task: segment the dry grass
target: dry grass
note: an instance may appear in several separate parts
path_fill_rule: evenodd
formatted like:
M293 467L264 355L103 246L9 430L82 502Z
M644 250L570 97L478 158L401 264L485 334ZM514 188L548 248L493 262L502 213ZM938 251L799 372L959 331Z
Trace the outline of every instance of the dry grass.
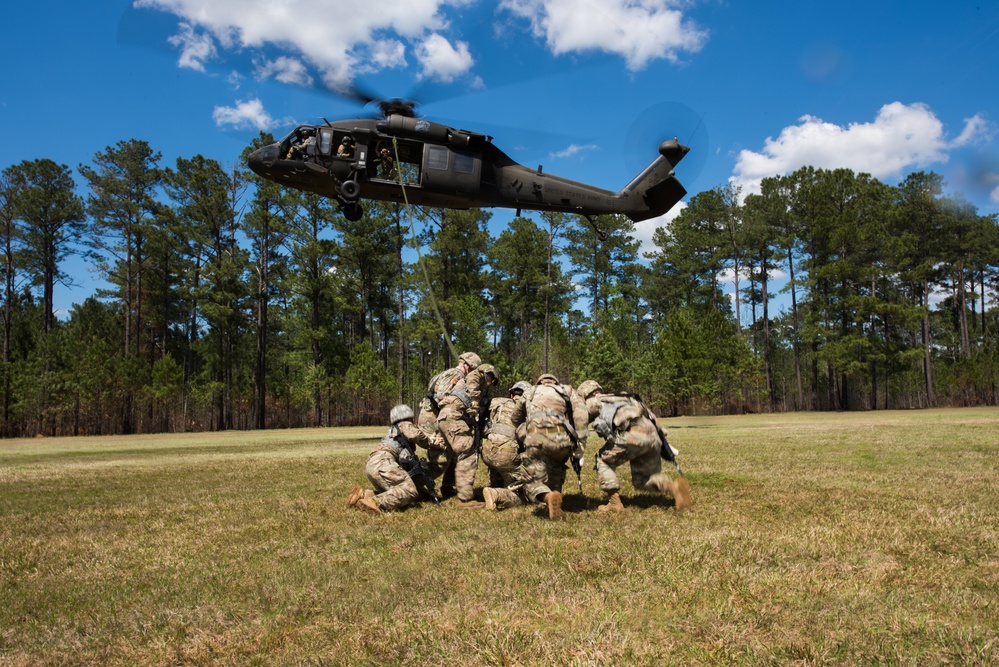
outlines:
M999 409L674 419L664 423L691 482L695 505L687 513L625 487L626 512L608 517L593 511L600 499L591 465L583 467L587 499L578 498L570 472L565 523L549 523L533 508L492 513L428 505L376 518L343 507L349 486L364 481L363 462L382 429L346 429L0 442L0 665L378 665L865 664L874 665L997 664L999 625Z

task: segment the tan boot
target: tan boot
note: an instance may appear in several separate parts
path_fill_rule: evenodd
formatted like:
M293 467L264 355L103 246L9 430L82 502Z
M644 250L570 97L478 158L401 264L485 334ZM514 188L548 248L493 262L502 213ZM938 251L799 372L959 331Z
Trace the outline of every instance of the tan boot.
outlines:
M677 481L673 482L673 487L672 491L675 499L675 505L677 510L683 510L689 508L692 504L692 497L689 482L685 477L681 477Z
M618 492L614 492L609 495L607 504L598 506L597 510L602 512L611 511L619 512L625 509Z
M495 499L495 490L487 487L483 489L483 496L486 510L497 510Z
M378 515L383 514L376 501L370 498L362 498L355 504L359 509L372 514Z
M346 503L346 507L351 507L355 506L362 497L364 497L364 492L359 485L354 485L351 490L348 496Z
M370 489L365 489L363 493L363 497L366 498L374 499L376 495L374 491Z
M548 507L549 519L553 521L560 520L565 520L565 514L562 509L562 494L557 491L552 491L546 494L545 501Z

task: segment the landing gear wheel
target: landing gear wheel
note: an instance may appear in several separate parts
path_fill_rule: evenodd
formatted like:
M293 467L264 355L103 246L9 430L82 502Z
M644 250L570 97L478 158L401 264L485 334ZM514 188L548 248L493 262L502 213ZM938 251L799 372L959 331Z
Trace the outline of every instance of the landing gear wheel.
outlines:
M344 216L348 221L353 222L360 220L364 212L361 205L352 202L342 207L342 211Z
M340 187L340 192L344 199L351 201L358 199L360 192L360 186L358 182L354 180L347 180L342 183Z

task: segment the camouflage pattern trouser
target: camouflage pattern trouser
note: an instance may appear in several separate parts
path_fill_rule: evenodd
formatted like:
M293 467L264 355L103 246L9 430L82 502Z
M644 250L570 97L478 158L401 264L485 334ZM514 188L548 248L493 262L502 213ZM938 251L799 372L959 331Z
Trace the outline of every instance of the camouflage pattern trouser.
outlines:
M415 484L406 471L400 466L393 453L385 451L378 451L370 454L365 471L377 494L375 500L381 510L390 511L404 507L419 498L419 492Z
M464 419L456 418L447 418L437 423L440 430L448 447L448 457L454 459L455 488L458 501L467 501L474 500L474 486L477 469L477 461L474 450L474 433L472 428Z
M444 439L438 428L437 421L437 417L430 409L421 409L418 418L418 426L427 436L430 440L433 448L437 449L444 450L446 446Z
M620 484L615 469L626 462L630 462L632 483L636 489L664 492L666 488L663 483L669 480L661 471L660 441L656 433L654 440L650 437L640 438L632 437L618 438L614 441L608 441L597 454L595 468L600 488L607 493L619 492Z
M573 448L571 439L564 427L558 426L539 427L529 424L525 441L525 449L521 456L524 484L523 493L530 502L543 502L543 496L551 491L561 492L566 474L568 460Z
M521 487L524 481L522 471L521 458L516 441L507 437L498 435L490 435L482 446L482 459L490 469L490 487L496 491L495 499L497 507L504 508L522 505L524 502L519 493L508 487Z

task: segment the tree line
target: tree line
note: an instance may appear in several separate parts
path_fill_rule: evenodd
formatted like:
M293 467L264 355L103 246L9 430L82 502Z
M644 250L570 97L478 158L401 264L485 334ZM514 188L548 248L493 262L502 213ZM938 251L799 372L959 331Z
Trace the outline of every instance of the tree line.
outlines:
M641 260L632 222L617 215L596 220L609 237L602 242L588 223L561 212L516 218L496 237L490 236L488 211L432 209L370 202L361 221L347 221L330 201L258 179L239 162L227 166L198 154L167 167L147 142L132 139L108 147L74 170L48 159L26 160L0 171L0 231L3 245L1 435L18 436L381 424L393 402L418 403L434 373L455 363L455 353L473 349L500 371L502 387L547 371L572 384L593 377L610 390L636 392L665 415L751 411L842 410L997 404L999 231L995 215L982 215L963 198L946 194L941 176L917 171L895 186L849 170L801 169L791 175L763 180L760 193L745 196L728 184L695 194L673 223L654 232L654 249ZM82 254L109 285L77 304L64 319L54 316L54 285L73 283L63 266L70 254ZM272 140L263 133L251 148Z

